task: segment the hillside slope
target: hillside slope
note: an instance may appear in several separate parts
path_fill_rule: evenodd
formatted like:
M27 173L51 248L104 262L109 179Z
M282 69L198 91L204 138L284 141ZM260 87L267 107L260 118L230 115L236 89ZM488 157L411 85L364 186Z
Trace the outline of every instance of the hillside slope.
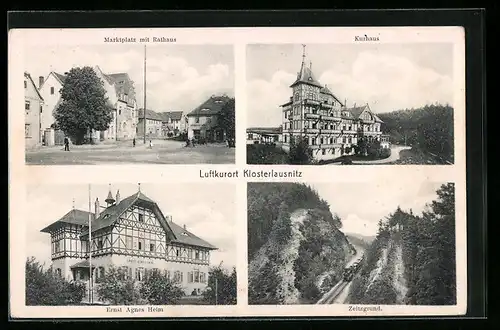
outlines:
M371 245L366 254L366 261L357 276L353 279L347 303L354 304L396 304L425 305L452 305L456 303L455 227L454 185L449 183L442 186L437 192L438 198L430 203L431 212L424 212L422 216L416 216L399 208L387 218L385 223L379 223L379 231L376 238Z
M250 183L248 191L249 209L249 304L285 304L314 303L329 289L341 279L343 268L355 253L354 248L339 229L340 223L339 219L330 213L328 204L318 196L316 192L306 185L293 183ZM273 207L272 202L280 207Z

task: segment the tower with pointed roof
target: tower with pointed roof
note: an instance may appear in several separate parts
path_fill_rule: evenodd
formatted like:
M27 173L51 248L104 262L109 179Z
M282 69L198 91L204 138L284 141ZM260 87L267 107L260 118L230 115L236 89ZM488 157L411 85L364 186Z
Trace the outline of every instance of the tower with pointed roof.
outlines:
M379 139L382 133L380 128L381 120L370 109L368 104L361 107L347 108L346 104L337 97L328 86L320 83L315 76L312 70L312 61L306 66L306 46L302 45L303 49L301 65L295 80L290 86L292 90L292 95L286 103L281 105L282 109L282 134L283 148L286 150L290 148L292 142L303 138L307 143L315 160L325 160L332 159L342 156L354 154L359 137L367 134L372 138Z

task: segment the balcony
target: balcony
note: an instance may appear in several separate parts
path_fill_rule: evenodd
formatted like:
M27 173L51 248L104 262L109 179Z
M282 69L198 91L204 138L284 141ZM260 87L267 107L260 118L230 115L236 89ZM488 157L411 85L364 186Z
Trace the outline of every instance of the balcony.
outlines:
M310 99L305 99L304 102L305 104L316 105L320 105L320 102L316 100Z
M320 117L320 115L318 114L310 113L306 113L305 116L306 119L319 119Z
M326 103L321 103L321 106L322 108L331 109L334 107L332 104Z
M341 121L341 117L340 116L336 117L328 115L321 115L321 118L319 119L326 121Z
M306 133L318 134L320 131L320 129L316 128L305 128L304 132L305 130L305 134Z
M330 134L340 134L341 132L340 130L336 129L321 129L321 132L319 133Z

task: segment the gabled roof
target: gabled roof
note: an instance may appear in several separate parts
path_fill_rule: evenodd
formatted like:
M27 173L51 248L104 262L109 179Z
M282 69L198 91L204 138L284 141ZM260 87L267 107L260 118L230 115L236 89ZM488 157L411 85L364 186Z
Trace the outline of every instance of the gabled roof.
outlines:
M189 113L187 115L188 117L193 116L210 116L218 114L223 108L231 99L230 97L224 95L222 96L212 96L207 100L200 105Z
M383 123L383 122L376 114L372 112L368 105L368 104L362 106L345 109L345 111L349 111L350 112L353 119L359 119L360 115L365 111L368 111L373 117L375 122Z
M40 92L36 85L32 79L31 75L29 73L25 72L24 73L24 77L28 79L32 85L40 99L41 100L43 101L44 100L40 93Z
M118 203L110 206L105 209L100 213L99 217L92 222L92 232L104 228L108 227L114 224L125 211L130 208L133 204L139 200L147 202L153 204L159 216L163 221L160 220L160 222L167 223L163 215L154 201L149 198L139 191L136 194L129 196ZM88 234L88 228L82 232L81 236Z
M198 246L210 249L217 249L216 247L195 235L190 232L182 227L173 222L168 222L173 231L176 237L172 242L175 243L190 245L194 246Z
M299 74L298 72L297 78L293 84L289 86L292 87L300 83L303 83L311 85L322 88L323 87L317 80L314 76L312 71L311 68L306 66L304 62L302 62L301 68Z
M321 93L332 96L335 100L341 104L341 106L345 106L344 105L331 91L326 84L320 91L320 93Z
M163 121L163 118L159 114L152 110L148 109L146 109L146 119L154 120L159 121ZM138 118L139 120L144 119L144 109L142 108L140 109L138 109Z
M179 120L182 118L183 112L184 111L167 111L169 112L164 112L158 113L162 118L164 121L173 120Z
M64 83L66 79L66 76L63 74L58 73L54 72L51 72L55 77L61 84L65 84Z
M41 230L41 232L45 232L50 233L54 229L61 225L66 224L73 224L87 226L89 219L89 213L92 219L94 218L94 214L89 212L77 209L73 209L67 213L60 219Z

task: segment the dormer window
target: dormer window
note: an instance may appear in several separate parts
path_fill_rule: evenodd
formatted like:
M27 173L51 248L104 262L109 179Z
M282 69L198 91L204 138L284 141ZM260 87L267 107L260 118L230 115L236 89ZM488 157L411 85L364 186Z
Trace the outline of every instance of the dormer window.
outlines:
M188 236L190 235L186 232L182 232L181 236L182 235L184 236Z
M144 222L144 215L143 214L139 214L138 217L138 221L140 222Z
M203 109L200 110L202 111L208 111L211 109L207 108L203 108Z
M215 103L219 104L222 103L222 100L215 100Z
M307 79L310 81L312 81L312 78L310 77Z

